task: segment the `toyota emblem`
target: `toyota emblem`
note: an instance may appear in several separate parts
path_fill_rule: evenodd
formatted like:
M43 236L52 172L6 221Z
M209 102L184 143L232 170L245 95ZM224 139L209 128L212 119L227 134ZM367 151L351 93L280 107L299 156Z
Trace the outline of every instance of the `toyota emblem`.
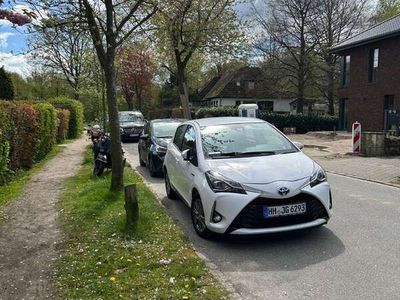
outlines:
M283 196L285 196L291 191L286 187L281 187L278 189L278 193Z

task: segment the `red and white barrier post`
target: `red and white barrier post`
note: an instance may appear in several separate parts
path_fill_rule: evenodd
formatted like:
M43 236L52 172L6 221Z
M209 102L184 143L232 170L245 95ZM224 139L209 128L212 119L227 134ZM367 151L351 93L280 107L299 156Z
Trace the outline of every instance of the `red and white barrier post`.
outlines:
M352 145L353 153L360 153L361 149L361 124L357 121L355 121L352 125Z

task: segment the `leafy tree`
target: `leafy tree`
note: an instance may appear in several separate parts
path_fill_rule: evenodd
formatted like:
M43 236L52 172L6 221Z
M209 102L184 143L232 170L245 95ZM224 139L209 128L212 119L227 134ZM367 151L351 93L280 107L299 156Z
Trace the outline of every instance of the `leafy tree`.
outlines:
M356 31L361 28L366 15L365 11L369 0L319 0L319 4L316 8L318 17L313 20L312 25L312 33L317 44L316 49L316 53L322 61L320 68L323 73L324 79L316 82L325 97L328 101L328 111L330 115L335 115L334 106L337 74L338 66L338 57L330 52L330 48L341 41L346 39L352 35Z
M133 110L133 100L136 99L137 109L142 110L143 99L151 97L152 80L154 75L155 69L151 54L145 47L141 45L131 46L120 48L117 55L117 63L119 84L128 106L129 110Z
M145 32L147 21L157 12L157 6L145 0L105 0L101 1L83 0L73 0L69 1L61 0L50 0L46 1L30 0L23 0L38 11L46 11L47 15L51 15L53 19L58 20L57 24L51 24L51 26L59 26L65 23L69 23L84 26L89 33L102 70L104 74L104 79L106 87L106 96L108 108L108 114L109 126L112 143L111 147L112 151L112 169L111 190L119 190L123 189L123 160L122 155L118 109L115 60L117 49L127 41L138 37L139 33Z
M64 23L60 20L50 17L32 26L34 33L29 40L29 44L36 60L40 60L43 66L50 68L63 75L74 91L74 98L79 101L79 92L86 62L84 54L90 47L90 37L82 26L77 26L73 23ZM52 24L59 24L53 27Z
M237 52L243 44L243 35L240 30L241 26L234 9L235 1L231 0L179 0L177 1L162 1L159 5L159 16L153 20L158 27L158 30L156 35L160 46L159 50L164 57L166 62L173 61L173 64L165 65L176 77L176 81L179 92L181 104L183 109L184 117L190 119L191 116L189 106L189 90L187 84L187 66L192 59L194 54L199 53L210 53L217 52L227 56Z
M11 100L14 98L14 89L11 78L10 79L9 73L8 75L2 66L0 69L0 99Z
M256 17L258 22L264 31L264 40L268 41L267 45L258 48L261 49L273 59L278 61L281 69L285 72L290 84L294 86L296 90L297 106L297 112L302 113L307 85L310 81L310 75L312 72L312 55L316 46L316 42L311 31L313 21L316 17L316 7L318 1L312 0L264 0L265 11L253 6Z
M376 14L373 18L374 23L379 23L399 14L400 14L400 0L379 0L377 4L377 9Z

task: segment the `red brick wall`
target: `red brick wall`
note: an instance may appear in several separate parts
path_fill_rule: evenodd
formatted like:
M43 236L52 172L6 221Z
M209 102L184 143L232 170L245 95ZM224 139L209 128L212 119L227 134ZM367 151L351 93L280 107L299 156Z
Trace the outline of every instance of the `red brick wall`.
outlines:
M383 130L384 116L384 95L394 95L394 108L400 110L400 37L395 37L344 51L340 55L351 55L350 72L350 86L338 88L338 98L348 98L348 129L351 130L351 125L355 120L359 121L362 125L363 130L370 131L379 131ZM368 78L369 56L370 48L379 47L379 64L376 82L369 83Z

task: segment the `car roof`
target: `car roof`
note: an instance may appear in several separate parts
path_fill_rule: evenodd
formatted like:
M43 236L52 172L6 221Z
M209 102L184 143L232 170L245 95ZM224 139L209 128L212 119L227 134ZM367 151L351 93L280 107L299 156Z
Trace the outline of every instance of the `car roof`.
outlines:
M235 124L256 123L266 123L266 122L260 119L255 118L239 117L214 117L210 118L205 118L193 120L193 122L196 122L200 127L205 126L224 125L231 124Z
M118 113L123 114L141 114L141 115L143 114L139 111L121 111Z
M152 123L181 123L186 121L186 119L155 119L150 121Z

